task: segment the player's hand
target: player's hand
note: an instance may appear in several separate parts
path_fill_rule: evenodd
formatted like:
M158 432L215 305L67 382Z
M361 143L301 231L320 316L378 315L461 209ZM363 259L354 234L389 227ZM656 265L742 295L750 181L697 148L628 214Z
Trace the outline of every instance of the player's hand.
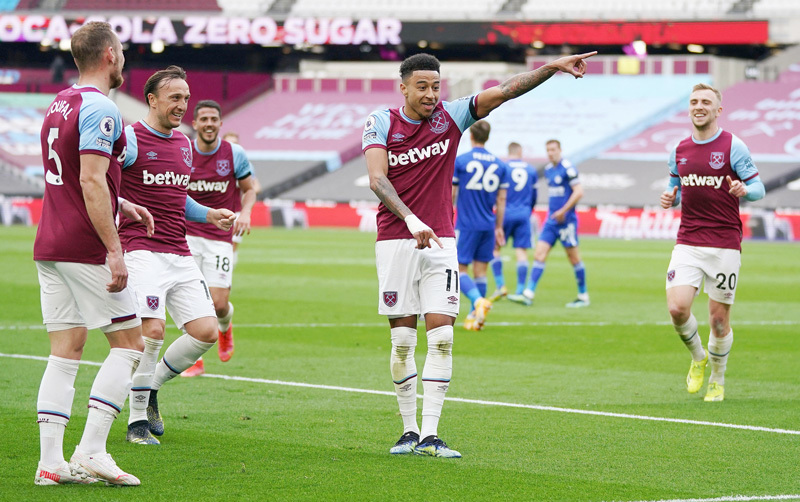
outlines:
M246 234L250 234L251 228L251 214L242 212L236 219L233 229L233 234L237 236L242 236Z
M730 187L729 192L733 196L740 198L745 196L748 192L745 184L738 180L733 180L729 175L725 177Z
M409 230L414 238L417 242L417 249L432 248L431 241L435 242L442 249L443 245L432 229L421 221L414 215L411 214L404 218L404 220Z
M560 209L554 212L553 212L551 216L557 223L562 224L564 221L566 212Z
M124 260L122 250L114 252L109 252L107 256L107 263L109 266L112 276L111 282L107 284L107 291L113 293L121 292L127 286L128 272Z
M147 236L151 238L154 233L154 219L148 209L140 205L132 203L128 200L124 200L120 206L120 212L129 219L136 222L140 222L146 226L147 232Z
M560 58L550 63L552 65L556 67L559 71L573 75L576 78L581 78L584 76L587 66L584 60L597 54L597 50L592 52L568 56Z
M666 191L663 192L660 197L660 204L663 209L670 209L674 204L677 195L678 187L674 186L672 192Z
M218 228L225 231L229 231L232 227L236 219L236 214L227 209L222 208L218 209L210 209L207 214L207 222L213 224Z
M496 227L495 230L495 235L496 249L498 249L503 246L504 246L506 241L504 233L504 229L501 227Z

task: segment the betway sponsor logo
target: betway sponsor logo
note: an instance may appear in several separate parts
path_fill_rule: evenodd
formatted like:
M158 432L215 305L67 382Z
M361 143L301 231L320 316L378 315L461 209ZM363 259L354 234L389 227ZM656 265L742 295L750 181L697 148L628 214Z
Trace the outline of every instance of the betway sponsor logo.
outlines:
M201 192L219 192L223 193L226 192L230 182L228 181L221 182L219 181L214 182L203 180L199 180L188 183L188 190L192 191Z
M422 148L413 148L404 153L397 155L390 151L388 153L389 166L406 165L413 164L431 157L439 155L444 155L448 150L450 139L444 140Z
M681 177L681 185L686 186L709 186L719 190L724 179L724 176L699 176L695 174L685 176Z
M164 173L154 174L149 173L146 169L143 172L143 183L146 185L150 185L154 184L159 185L171 185L186 186L189 184L190 176L189 174L177 174L171 171L168 171Z

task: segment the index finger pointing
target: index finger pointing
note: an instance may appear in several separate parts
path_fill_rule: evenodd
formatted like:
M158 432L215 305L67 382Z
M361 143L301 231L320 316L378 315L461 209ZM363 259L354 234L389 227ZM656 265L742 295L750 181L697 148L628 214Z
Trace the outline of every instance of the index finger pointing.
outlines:
M597 55L598 52L596 51L592 51L592 52L580 54L577 56L581 59L584 59Z

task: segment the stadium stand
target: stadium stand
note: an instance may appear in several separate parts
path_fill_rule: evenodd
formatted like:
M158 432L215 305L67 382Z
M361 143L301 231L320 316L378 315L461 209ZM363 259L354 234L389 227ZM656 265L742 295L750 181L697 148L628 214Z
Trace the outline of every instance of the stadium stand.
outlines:
M93 11L205 11L219 12L221 10L216 0L65 0L62 10Z
M440 0L433 3L427 0L407 0L402 3L402 7L394 0L340 0L334 3L327 0L297 0L292 6L290 12L292 16L312 16L316 17L333 16L351 17L356 12L359 16L392 17L399 17L404 20L419 19L486 19L494 17L503 5L506 0Z
M690 18L711 19L723 17L732 10L736 0L664 0L656 2L644 2L637 0L562 0L555 2L544 0L528 0L522 7L521 12L524 17L535 19L682 19Z

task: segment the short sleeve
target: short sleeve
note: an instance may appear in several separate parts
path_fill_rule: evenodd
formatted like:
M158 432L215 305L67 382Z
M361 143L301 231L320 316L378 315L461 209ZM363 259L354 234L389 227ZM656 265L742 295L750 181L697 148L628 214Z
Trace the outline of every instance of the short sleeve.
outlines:
M131 166L136 161L138 154L138 141L132 124L125 127L126 141L126 153L125 160L122 167L123 169Z
M564 167L567 179L569 180L569 185L574 185L580 182L579 174L577 168L569 161L565 159L562 162L562 166Z
M368 117L365 123L362 139L362 152L373 147L380 147L385 149L387 146L387 140L390 123L389 109L374 112Z
M248 159L242 146L237 144L231 144L233 156L234 168L234 174L237 180L243 179L248 176L252 175L253 169L251 162Z
M476 106L477 95L466 96L452 102L443 102L442 104L445 110L453 119L462 133L478 120Z
M111 156L114 142L120 137L123 129L123 123L117 106L103 94L91 92L82 93L82 101L79 120L79 152L84 153L97 153L107 157Z
M734 171L741 180L745 182L758 176L759 174L758 170L752 159L751 155L748 148L743 141L734 135L732 139L731 152L731 164Z

